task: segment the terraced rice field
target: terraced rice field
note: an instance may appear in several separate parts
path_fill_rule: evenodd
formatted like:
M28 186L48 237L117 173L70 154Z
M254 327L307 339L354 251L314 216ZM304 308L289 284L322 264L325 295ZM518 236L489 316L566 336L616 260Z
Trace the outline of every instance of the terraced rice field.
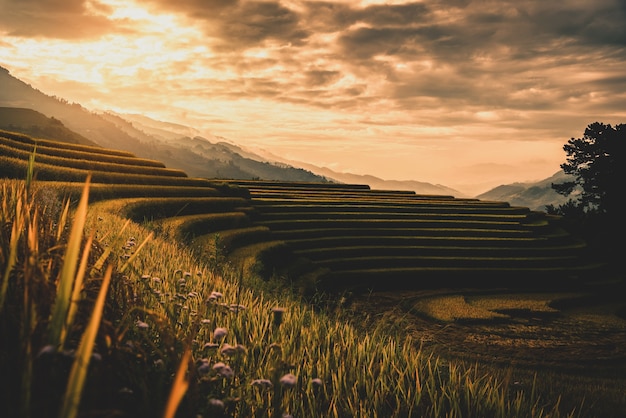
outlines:
M597 267L584 261L585 243L573 237L560 227L558 218L522 207L511 207L508 203L455 198L451 196L424 196L409 192L371 190L360 185L288 184L263 181L231 181L250 191L254 223L269 227L271 240L285 243L295 256L310 260L322 287L335 285L366 288L418 288L447 286L512 285L516 282L523 286L539 282L556 284L583 276Z
M320 288L422 288L454 285L474 286L502 284L558 283L584 276L598 267L585 261L585 244L561 229L558 218L522 207L511 207L508 203L416 194L408 191L371 190L367 185L350 184L192 179L183 172L166 168L161 162L137 158L125 152L32 139L26 136L0 131L0 177L24 178L30 157L35 154L35 177L49 188L63 195L79 195L88 172L92 174L91 201L96 210L112 210L138 222L150 223L155 230L191 245L201 253L220 254L231 262L266 279L275 274L295 281L304 276L313 278Z

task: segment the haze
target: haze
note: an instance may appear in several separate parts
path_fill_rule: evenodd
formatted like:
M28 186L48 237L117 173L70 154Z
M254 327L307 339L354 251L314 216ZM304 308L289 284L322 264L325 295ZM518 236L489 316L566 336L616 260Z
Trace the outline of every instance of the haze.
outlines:
M561 147L572 137L580 137L588 124L597 121L614 124L626 122L626 4L623 0L386 1L110 0L0 0L0 64L38 89L92 109L143 114L161 120L185 124L252 149L263 149L282 157L358 174L371 174L385 179L414 180L446 185L473 196L503 183L544 179L555 173L566 157Z

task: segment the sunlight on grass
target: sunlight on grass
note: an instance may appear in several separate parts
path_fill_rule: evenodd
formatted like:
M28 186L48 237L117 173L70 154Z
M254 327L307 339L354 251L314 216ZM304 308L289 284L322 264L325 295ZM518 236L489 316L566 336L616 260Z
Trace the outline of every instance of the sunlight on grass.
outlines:
M436 320L446 322L451 322L462 319L484 320L500 318L506 318L506 315L494 312L487 308L468 303L465 297L461 295L446 296L434 297L418 300L413 306L416 311Z
M10 415L30 417L47 410L60 410L63 417L134 411L150 416L299 417L453 417L470 416L509 417L555 417L575 415L539 397L533 388L526 392L512 387L507 380L422 352L418 341L381 321L364 330L340 309L330 313L304 302L290 287L274 288L230 264L216 250L222 239L248 239L247 231L222 233L203 249L214 251L201 257L187 243L161 236L147 227L157 225L152 217L158 210L161 218L240 207L243 197L122 199L88 205L88 195L92 178L87 177L78 203L54 193L62 193L35 180L31 191L23 182L3 182L0 243L3 278L0 289L0 339L11 342L0 358L3 374L0 381L7 390L0 397ZM478 301L460 296L443 296L417 301L414 309L445 322L463 319L496 319L505 316L496 312L505 300ZM169 180L160 184L207 185L207 180ZM547 310L548 305L528 297L521 305ZM127 176L99 173L101 179L112 182ZM162 180L134 177L150 184ZM144 226L128 221L130 213L137 222L146 221Z
M551 294L504 294L506 295L489 296L483 295L479 297L473 297L469 296L467 299L469 304L473 306L491 311L502 310L525 310L537 312L543 312L554 313L559 311L549 305L557 295ZM559 294L558 297L563 298L564 294Z

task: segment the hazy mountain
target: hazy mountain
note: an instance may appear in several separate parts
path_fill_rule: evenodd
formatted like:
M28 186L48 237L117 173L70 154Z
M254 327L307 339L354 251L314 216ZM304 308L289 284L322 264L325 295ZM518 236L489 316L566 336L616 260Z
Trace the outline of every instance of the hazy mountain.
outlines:
M181 169L194 177L296 181L329 181L343 183L368 184L372 189L391 190L410 190L419 194L448 195L456 197L468 197L463 193L445 186L411 180L386 180L373 176L339 172L307 163L290 161L265 151L259 152L248 150L217 136L205 138L194 128L174 123L159 121L143 115L108 112L94 113L79 105L60 98L47 95L13 76L4 68L0 67L0 106L19 110L5 110L4 129L71 142L95 143L101 146L129 151L140 157L153 159L161 161L171 168ZM529 191L532 185L522 183L497 188L482 195L487 200L499 195L498 200L521 202L530 207L556 202L561 196L543 186Z
M59 120L55 118L50 118L41 113L31 109L8 107L0 107L0 129L8 131L15 131L23 133L35 138L42 138L77 144L89 145L94 146L98 144L69 129Z
M206 139L195 136L196 131L186 126L157 121L138 115L130 115L131 121L112 113L94 113L75 103L71 104L67 100L47 95L11 75L5 68L0 67L0 107L30 109L51 118L58 120L68 129L100 146L130 151L139 157L154 159L161 161L171 168L182 169L193 177L251 179L255 178L290 181L327 181L323 177L299 168L286 165L254 160L238 154L232 146L220 143L215 144ZM45 130L50 121L39 118L34 112L28 122L13 123L13 130L31 134L33 129Z
M372 189L387 190L402 190L413 191L418 194L435 195L450 195L456 197L470 197L461 192L443 185L435 184L413 180L389 180L383 179L370 175L364 175L349 173L338 172L326 167L321 167L311 164L299 161L290 161L265 150L258 152L258 158L263 158L270 161L277 161L301 167L339 183L356 184L368 184Z
M506 201L515 206L520 206L527 207L533 210L545 211L545 206L549 204L555 205L561 205L571 198L559 194L551 188L551 183L562 183L568 181L572 181L574 177L566 174L561 170L550 177L541 181L532 183L516 183L499 186L475 197L479 199L486 200Z
M336 172L331 169L302 164L304 167L318 174L323 175L328 178L343 183L349 183L368 184L372 189L387 190L407 190L416 192L417 194L430 195L448 195L456 197L467 197L461 192L446 186L411 180L386 180L370 175L361 175L357 174Z
M131 123L134 128L157 139L168 141L174 141L182 137L194 137L200 135L199 131L191 127L179 124L161 121L153 119L144 115L136 114L125 114L108 111L102 114L103 117L110 116L115 116Z

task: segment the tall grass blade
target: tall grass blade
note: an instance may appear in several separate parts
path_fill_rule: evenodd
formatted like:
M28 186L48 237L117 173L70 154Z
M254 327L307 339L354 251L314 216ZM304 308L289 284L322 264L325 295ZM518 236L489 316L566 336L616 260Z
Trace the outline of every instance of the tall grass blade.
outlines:
M9 253L0 289L0 312L2 312L4 305L11 273L17 261L18 244L22 234L23 228L24 218L22 196L18 195L15 207L15 218L12 226L10 242L9 243Z
M173 384L171 390L165 410L163 418L174 418L179 405L188 388L189 384L186 375L191 354L191 350L187 348L183 355Z
M74 218L69 238L62 268L57 286L57 292L50 323L49 334L49 343L56 348L63 347L66 333L66 321L75 279L80 250L80 247L87 215L89 188L91 175L88 175L84 187Z
M33 151L29 157L25 183L26 191L29 192L30 190L31 185L34 179L34 167L36 152L36 145L33 149Z
M90 274L101 271L102 268L105 262L108 258L112 252L111 247L107 247L103 252L96 262L93 265ZM119 237L128 226L132 220L128 219L125 223L121 229L117 234L115 239L113 241ZM110 233L105 234L105 238ZM104 237L99 240L104 240Z
M81 397L96 336L99 328L107 293L111 279L112 271L112 266L109 266L104 276L103 280L90 320L80 341L78 349L71 370L59 417L62 418L73 418L77 416Z
M120 269L120 272L124 272L137 256L143 247L153 238L154 234L152 231L137 248L134 253L128 259Z
M65 228L65 227L69 213L70 207L70 200L68 199L65 204L58 223L57 236L56 235L57 242L60 241L61 237L62 234Z
M76 312L77 312L80 299L80 294L82 290L84 278L87 268L91 245L93 240L93 235L90 235L88 238L84 248L80 264L75 280L65 325L67 330L73 322Z

